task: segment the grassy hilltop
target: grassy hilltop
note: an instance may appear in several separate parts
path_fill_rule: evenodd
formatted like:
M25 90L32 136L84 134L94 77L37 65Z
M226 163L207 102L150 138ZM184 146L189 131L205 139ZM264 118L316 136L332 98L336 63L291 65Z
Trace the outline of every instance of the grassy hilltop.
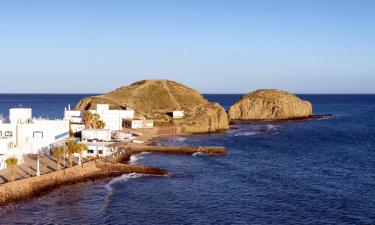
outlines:
M155 125L160 127L177 126L183 128L186 133L193 133L212 132L223 129L228 129L229 125L227 113L223 107L216 103L209 102L199 93L193 89L174 81L164 80L143 80L134 83L128 86L124 86L103 95L88 97L83 99L77 104L76 108L82 110L95 109L97 104L104 103L109 104L111 109L124 109L128 107L132 108L136 111L136 116L155 120ZM183 110L185 113L185 117L181 119L172 119L168 113L174 110Z

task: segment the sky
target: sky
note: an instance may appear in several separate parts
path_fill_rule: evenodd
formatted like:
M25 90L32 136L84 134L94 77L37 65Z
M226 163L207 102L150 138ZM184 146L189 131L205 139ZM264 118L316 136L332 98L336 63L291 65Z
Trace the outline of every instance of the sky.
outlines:
M103 1L87 0L42 1L30 0L0 0L0 93L103 93L139 80L148 79L168 79L178 81L203 93L243 93L262 88L277 88L296 93L375 93L375 1L357 0L282 0L253 1L249 0L184 0L107 0Z

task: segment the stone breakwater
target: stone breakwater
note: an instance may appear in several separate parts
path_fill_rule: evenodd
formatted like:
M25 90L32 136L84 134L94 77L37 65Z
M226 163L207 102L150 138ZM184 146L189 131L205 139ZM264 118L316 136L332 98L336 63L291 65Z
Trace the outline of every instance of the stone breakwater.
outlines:
M204 147L199 146L197 147L181 146L183 147L175 146L142 146L138 147L129 147L128 150L134 154L137 154L143 152L166 153L164 154L190 154L199 153L211 155L224 155L225 153L225 148L223 147L212 146Z
M135 147L131 146L133 147L127 147L125 151L124 151L117 157L115 162L118 163L125 163L129 162L131 156L137 154L144 152L156 153L163 154L186 154L191 155L197 153L199 153L209 155L225 155L226 151L224 147L210 146L206 147L202 147L200 146L196 147L182 146L183 147L175 146L143 146Z
M76 166L65 170L65 175L63 170L54 172L38 177L34 177L15 181L0 185L0 206L13 202L16 202L29 199L43 195L61 186L96 180L101 179L114 177L129 173L139 173L163 176L168 175L167 171L157 168L137 165L117 164L101 162L100 163L90 162L84 164L84 169L80 166Z
M78 166L73 167L58 171L37 177L28 178L6 183L0 186L0 206L10 203L29 199L43 195L61 186L102 179L120 176L124 174L137 173L161 176L165 176L169 175L168 171L158 168L140 165L123 164L128 162L132 154L138 154L144 152L149 152L167 154L189 154L200 153L210 155L225 155L225 148L212 146L208 147L197 147L157 146L140 146L138 147L129 147L115 158L108 158L103 161L97 163L93 161L84 164L84 167Z
M296 122L301 121L318 120L334 118L335 116L332 114L323 114L319 115L313 115L306 117L297 118L291 119L270 120L261 120L257 119L251 120L231 120L231 125L240 124L246 124L263 123L267 122L278 123L288 122L291 121Z

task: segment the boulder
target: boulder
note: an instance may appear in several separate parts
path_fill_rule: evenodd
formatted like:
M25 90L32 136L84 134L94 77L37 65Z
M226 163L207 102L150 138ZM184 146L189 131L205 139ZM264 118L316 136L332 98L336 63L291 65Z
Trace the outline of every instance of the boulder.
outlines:
M310 102L302 100L296 96L287 92L279 90L273 89L265 89L261 90L258 90L245 95L239 100L231 106L228 112L230 120L276 120L297 119L310 117L312 114L312 106Z

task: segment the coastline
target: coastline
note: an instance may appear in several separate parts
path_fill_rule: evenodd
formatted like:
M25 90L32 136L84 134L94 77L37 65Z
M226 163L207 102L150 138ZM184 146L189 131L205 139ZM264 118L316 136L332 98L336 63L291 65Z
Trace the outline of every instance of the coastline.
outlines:
M172 146L159 146L155 145L156 142L165 138L176 136L176 134L148 134L143 137L145 142L142 144L132 144L125 146L132 150L120 154L114 158L110 158L100 162L90 161L85 163L83 168L79 165L65 169L65 175L64 170L54 171L44 175L21 179L0 185L0 207L5 206L9 204L31 199L45 195L58 188L63 186L116 177L120 176L124 174L135 173L149 174L161 176L168 176L169 172L162 169L143 165L132 165L127 163L131 155L138 154L142 152L149 152L171 154L192 154L198 152L211 155L220 155L225 154L225 149L221 149L216 152L209 150L214 147L188 147L189 149ZM192 134L178 134L178 136L189 136ZM120 146L126 144L121 142L116 144ZM157 150L152 148L158 148Z
M65 169L65 175L63 170L53 172L38 177L34 177L18 180L0 185L0 206L4 206L10 203L18 202L35 198L47 194L57 188L63 186L109 178L120 176L129 173L139 173L163 176L168 176L169 174L167 171L157 168L139 165L132 165L116 163L109 163L103 162L95 163L93 160L84 164L84 168L77 166Z
M23 201L44 195L62 186L109 178L117 177L129 173L140 173L158 175L168 175L168 172L158 168L139 165L133 165L127 164L130 158L130 156L144 152L149 152L161 154L188 154L201 153L209 155L225 155L225 148L213 146L203 147L197 146L193 147L187 146L182 147L166 145L159 145L158 142L168 138L180 136L191 136L217 133L226 131L220 130L221 131L194 134L186 133L165 133L161 134L153 133L148 133L138 138L145 142L141 144L119 142L115 144L118 147L127 147L129 150L125 153L123 153L112 159L110 163L104 163L102 162L96 163L92 161L85 163L83 169L79 166L67 168L65 176L62 170L53 172L37 177L26 178L7 183L0 185L0 207L10 203ZM233 121L233 124L241 124L273 122L288 122L292 121L296 122L300 121L331 118L334 116L333 115L318 115L307 118L288 120L255 120L249 121L239 120ZM232 126L228 129L234 129Z

